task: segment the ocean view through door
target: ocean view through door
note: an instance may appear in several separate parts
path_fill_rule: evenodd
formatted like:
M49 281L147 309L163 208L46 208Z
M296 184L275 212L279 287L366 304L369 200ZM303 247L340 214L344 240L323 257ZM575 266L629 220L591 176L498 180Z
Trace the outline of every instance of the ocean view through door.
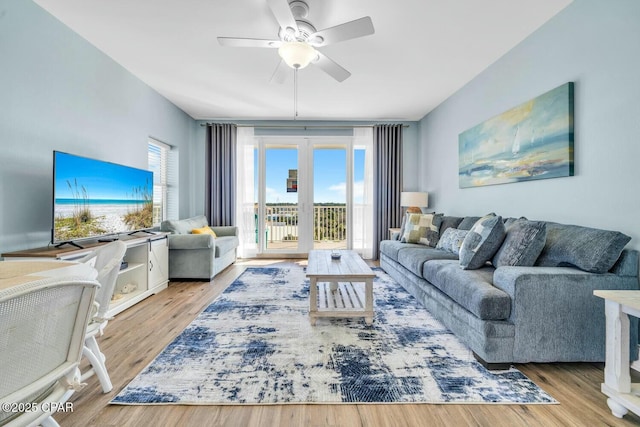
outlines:
M257 146L255 152L255 173L256 242L261 254L306 255L310 249L350 249L352 234L350 229L353 213L353 202L358 196L356 188L362 187L353 182L362 176L364 159L363 150L354 150L350 138L263 138Z

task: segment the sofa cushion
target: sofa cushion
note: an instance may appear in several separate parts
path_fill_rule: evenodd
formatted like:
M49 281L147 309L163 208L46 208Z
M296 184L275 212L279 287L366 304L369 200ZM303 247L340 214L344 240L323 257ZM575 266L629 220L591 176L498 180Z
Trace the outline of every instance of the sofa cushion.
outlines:
M457 228L463 230L470 230L481 217L473 216L471 217L464 217L462 221L459 223Z
M585 271L595 273L606 273L611 269L618 259L625 245L630 241L631 237L619 232L572 225L568 225L548 222L546 243L536 263L540 266L574 266Z
M398 262L407 269L417 276L422 278L422 273L423 265L426 261L443 259L450 260L457 260L457 255L450 252L421 245L420 247L408 248L399 251L398 256Z
M215 232L216 236L220 237L225 236L237 236L239 235L237 226L211 226L210 228Z
M523 216L518 218L512 217L503 218L503 222L504 222L506 228L510 227L515 221L520 220L527 220L527 218Z
M228 252L237 248L239 244L239 240L237 236L225 236L223 237L217 237L215 240L215 257L218 258L222 256Z
M538 221L531 221L519 219L512 222L506 229L506 236L502 245L494 256L492 262L495 267L508 266L533 266L541 252L546 242L546 223Z
M500 247L505 237L506 232L502 217L494 214L488 214L477 221L465 238L460 249L460 265L464 269L474 269L482 267L486 262L490 260Z
M455 255L459 256L460 248L465 238L469 231L467 230L459 230L455 228L447 228L441 236L436 246L437 249L441 249L455 254Z
M165 231L170 232L176 234L190 234L193 229L208 226L207 218L203 215L194 217L180 220L166 220L161 223L161 231Z
M423 277L457 303L476 316L483 320L503 320L509 318L511 307L511 300L508 294L492 285L494 268L488 265L477 270L462 270L456 261L445 260L431 260L423 264Z
M394 240L385 240L380 242L380 247L379 245L380 252L384 254L389 257L395 261L398 261L398 255L399 251L404 249L411 248L425 248L425 246L423 245L404 243Z
M440 226L440 230L439 231L441 237L447 229L452 228L457 229L460 223L461 223L463 219L462 217L446 216L446 215L442 217L442 222Z
M400 242L413 243L417 243L428 246L435 247L439 238L439 231L442 220L442 214L410 214L407 219L402 237Z
M215 239L213 236L205 234L198 235L190 234L172 234L168 236L169 250L209 249L215 246Z

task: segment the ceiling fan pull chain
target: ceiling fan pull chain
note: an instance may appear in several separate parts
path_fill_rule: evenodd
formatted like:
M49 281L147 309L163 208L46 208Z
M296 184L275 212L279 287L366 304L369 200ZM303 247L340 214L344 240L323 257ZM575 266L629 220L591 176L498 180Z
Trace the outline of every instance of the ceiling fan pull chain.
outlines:
M297 81L298 77L298 68L295 68L294 71L294 120L296 120L298 115L297 98L297 91L298 85Z

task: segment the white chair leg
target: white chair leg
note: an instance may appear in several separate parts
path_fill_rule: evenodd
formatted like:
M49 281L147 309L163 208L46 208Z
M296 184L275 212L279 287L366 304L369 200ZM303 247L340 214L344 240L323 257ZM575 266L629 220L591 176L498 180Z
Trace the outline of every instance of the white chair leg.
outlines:
M99 380L104 393L107 393L111 391L113 387L109 376L107 370L105 363L106 358L103 353L101 353L96 340L95 337L89 337L85 339L85 344L83 348L83 354L89 361L93 368L93 369Z

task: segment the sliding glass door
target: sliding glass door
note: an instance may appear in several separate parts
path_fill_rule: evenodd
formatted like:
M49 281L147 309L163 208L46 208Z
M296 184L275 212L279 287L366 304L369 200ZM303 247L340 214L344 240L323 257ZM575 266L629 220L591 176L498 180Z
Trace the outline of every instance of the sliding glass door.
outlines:
M296 253L303 252L305 248L301 244L301 236L304 244L304 236L305 220L300 216L302 206L301 201L305 196L303 189L299 184L298 175L301 152L301 147L294 141L287 142L271 142L263 144L262 152L264 156L263 167L258 169L263 171L260 189L259 203L260 209L259 215L262 232L260 236L264 237L262 246L263 252Z
M348 220L347 201L351 199L348 194L348 177L347 146L343 143L329 143L325 142L313 144L313 249L348 249Z
M362 226L363 207L363 177L365 158L363 149L355 145L350 137L295 138L275 137L258 138L255 154L255 200L256 242L259 254L286 256L304 256L312 249L348 249L359 247L365 231Z

